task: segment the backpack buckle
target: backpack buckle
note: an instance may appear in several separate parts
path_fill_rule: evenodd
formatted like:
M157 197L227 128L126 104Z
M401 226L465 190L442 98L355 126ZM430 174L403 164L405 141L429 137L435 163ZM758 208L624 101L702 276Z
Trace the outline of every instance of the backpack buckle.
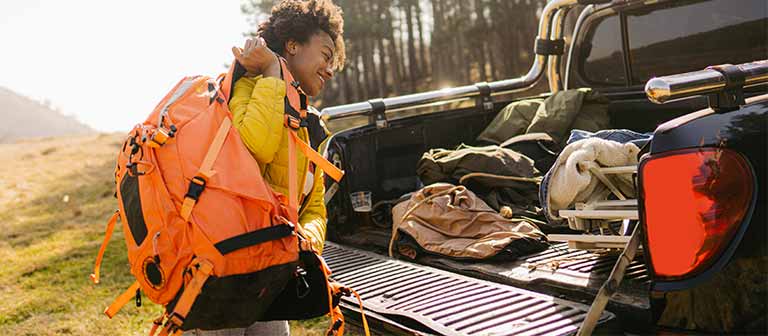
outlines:
M126 164L126 169L127 167L131 176L137 176L144 175L144 173L139 171L138 170L138 164L134 162L130 162Z
M176 331L180 329L184 322L185 318L183 317L179 314L175 312L170 315L166 321L163 326L169 335L175 333Z
M187 193L185 195L180 214L185 221L188 221L191 214L192 210L205 188L207 183L206 179L198 175L192 178L189 185Z
M151 141L148 143L149 147L158 148L162 146L171 138L175 137L175 132L176 134L177 129L175 125L171 125L168 131L162 128L158 128L155 130L150 138Z
M299 279L296 284L296 296L300 299L305 298L310 292L311 288L306 279L307 273L303 268L297 267L295 274L295 277Z
M281 215L276 215L274 219L278 222L282 224L284 224L288 226L295 232L296 230L296 226L285 217Z
M297 118L291 115L287 114L285 114L285 123L284 121L285 126L295 131L299 130L302 127L307 127L308 123L305 119Z
M190 198L196 201L198 200L201 194L204 190L206 186L207 182L203 177L199 176L194 176L191 180L189 186L187 193L186 192L185 198Z

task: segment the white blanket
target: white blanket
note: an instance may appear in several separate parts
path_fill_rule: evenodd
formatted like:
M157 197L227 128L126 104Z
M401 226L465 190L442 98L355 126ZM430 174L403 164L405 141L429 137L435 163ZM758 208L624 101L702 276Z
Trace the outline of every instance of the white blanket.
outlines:
M571 208L576 202L586 202L595 192L601 192L606 189L599 180L588 170L592 167L609 167L634 165L638 163L637 156L640 148L631 143L622 144L618 142L596 138L588 138L571 143L561 152L552 169L549 180L547 198L547 210L552 218L559 218L558 211ZM635 193L632 180L632 174L615 174L611 180L616 182L617 187L627 196L634 197Z

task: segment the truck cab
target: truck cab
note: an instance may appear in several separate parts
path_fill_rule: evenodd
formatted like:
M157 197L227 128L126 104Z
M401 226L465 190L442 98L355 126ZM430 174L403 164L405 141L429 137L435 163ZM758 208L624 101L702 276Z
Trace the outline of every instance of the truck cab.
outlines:
M768 117L768 63L759 61L768 58L768 4L761 0L655 1L554 0L547 3L541 14L533 64L525 76L326 108L321 113L330 124L355 120L363 124L335 133L328 142L326 157L347 173L340 183L327 182L328 235L324 255L336 279L358 290L370 324L379 334L495 335L555 335L576 333L619 257L618 253L599 253L569 248L566 243L552 243L543 251L512 260L459 260L435 254L420 254L414 258L390 257L387 250L393 235L391 209L402 197L423 187L415 169L424 152L434 148L455 148L461 144L477 145L477 137L506 105L527 99L525 91L546 80L550 91L538 99L565 90L588 87L606 97L611 128L655 133L638 167L637 182L642 247L597 320L597 333L702 332L766 332L767 265L766 260L766 149ZM685 235L710 234L711 230L695 231L703 225L723 229L708 237L707 257L692 267L668 266L683 245ZM675 189L670 182L686 179L680 162L691 164L690 168L715 167L696 176L709 182L708 193ZM712 221L702 221L675 208L675 200L702 196L710 201ZM371 195L372 212L358 212L353 209L353 197L360 192ZM356 300L342 298L341 306L355 316L359 311ZM733 290L728 281L750 284ZM707 310L703 305L724 305L722 309Z

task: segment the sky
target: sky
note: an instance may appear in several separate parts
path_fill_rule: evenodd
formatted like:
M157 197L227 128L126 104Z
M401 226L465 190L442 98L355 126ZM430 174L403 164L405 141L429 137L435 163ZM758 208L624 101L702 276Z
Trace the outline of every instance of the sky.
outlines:
M12 0L0 2L0 86L37 100L49 100L54 107L99 131L126 131L144 120L163 97L185 75L215 75L226 71L226 65L232 61L231 46L244 44L243 34L251 29L247 18L240 12L240 0L122 0L91 0Z

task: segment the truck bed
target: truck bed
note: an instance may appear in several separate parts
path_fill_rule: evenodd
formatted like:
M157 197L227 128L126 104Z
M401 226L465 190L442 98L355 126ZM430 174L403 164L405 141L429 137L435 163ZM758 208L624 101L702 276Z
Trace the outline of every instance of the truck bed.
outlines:
M569 249L566 243L553 243L547 250L512 261L461 261L433 255L423 255L414 260L397 260L386 256L386 247L391 234L380 229L366 228L361 230L341 243L327 243L325 255L329 258L329 264L340 281L345 282L342 274L355 268L357 264L337 263L339 251L348 251L353 254L362 254L383 262L388 261L412 265L416 264L446 271L452 274L459 274L479 280L487 281L562 299L567 301L589 305L609 275L618 257L618 253L605 254ZM650 306L650 280L647 275L641 251L628 268L618 291L611 299L606 309L616 314L618 322L626 328L641 331L653 322ZM397 275L384 273L378 279L382 281L396 281ZM340 270L333 266L339 264Z
M391 202L423 186L415 172L417 163L424 152L432 148L453 148L461 143L476 145L477 136L506 104L498 102L494 111L480 111L474 108L463 108L449 111L390 120L388 127L380 129L370 125L337 133L329 143L329 157L340 160L347 175L334 190L328 206L329 213L328 240L335 243L329 243L328 254L332 268L340 280L344 281L344 274L355 267L338 266L335 254L340 250L363 254L381 262L394 262L444 271L448 274L468 277L476 281L482 281L564 300L568 302L589 305L611 271L618 254L600 254L568 249L565 243L553 244L545 251L508 262L459 261L435 255L422 255L413 260L398 261L387 256L387 249L391 235L391 224L363 219L350 207L349 192L372 191L374 208L377 202ZM606 307L615 321L627 330L642 332L653 323L651 304L650 285L641 251L629 267L620 287ZM429 322L429 318L422 316L416 325L427 326L438 321ZM397 275L380 274L379 280L396 281ZM629 103L616 100L610 107L615 110ZM410 316L415 318L418 314L404 312L401 316ZM378 215L380 219L391 215L386 212ZM390 312L381 312L382 316L392 316ZM366 284L352 284L363 288Z
M348 246L327 242L323 255L333 272L333 278L353 288L361 295L367 315L376 325L376 320L387 319L388 333L395 333L393 326L402 326L397 333L410 334L475 335L562 335L575 333L589 309L588 305L528 290L515 286L489 281L445 271L432 267L393 259ZM612 312L603 312L599 324L605 330L610 328L616 317ZM343 298L342 306L348 310L356 310L357 304L355 297Z

